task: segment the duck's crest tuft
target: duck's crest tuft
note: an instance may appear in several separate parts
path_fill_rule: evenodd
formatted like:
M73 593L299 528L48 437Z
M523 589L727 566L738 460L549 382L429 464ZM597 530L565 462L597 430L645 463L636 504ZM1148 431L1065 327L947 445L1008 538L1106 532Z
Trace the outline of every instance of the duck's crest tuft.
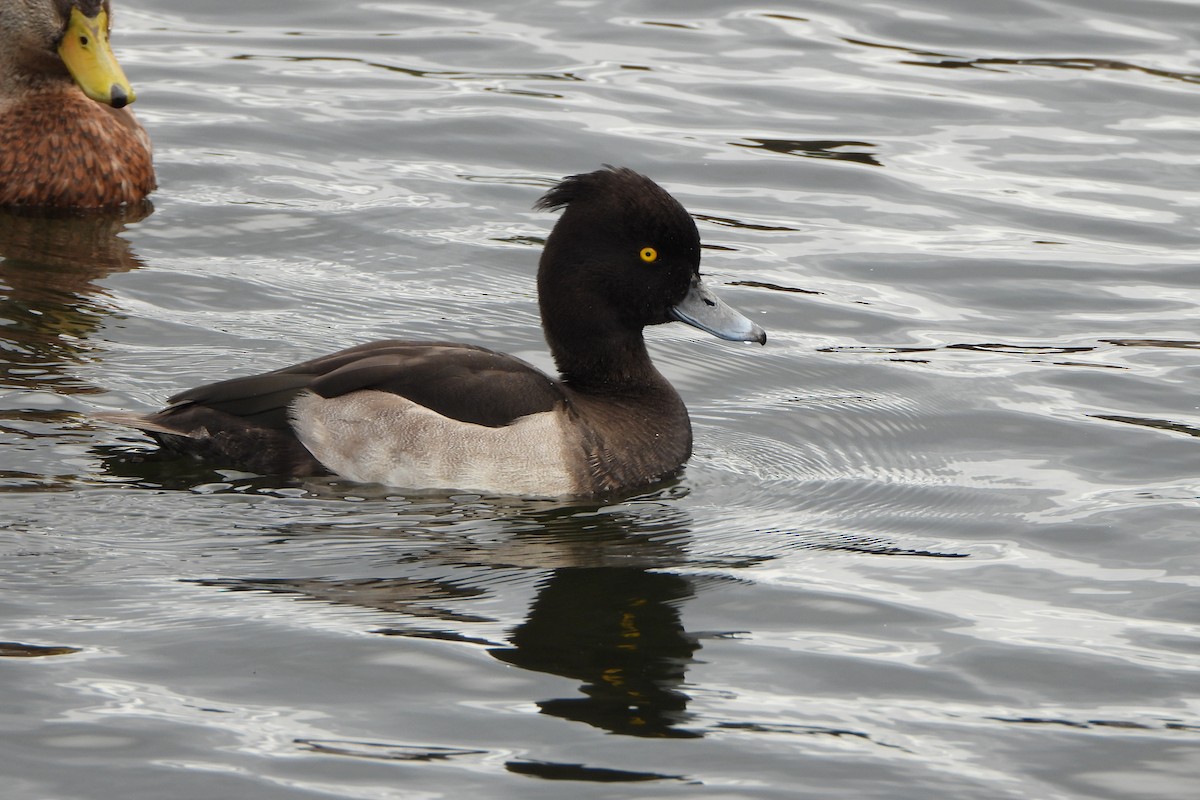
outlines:
M593 197L602 192L613 193L616 188L624 185L637 187L643 189L648 185L659 191L662 191L647 178L628 168L606 165L601 170L569 176L551 189L534 204L533 209L541 211L552 211L564 208L572 203Z

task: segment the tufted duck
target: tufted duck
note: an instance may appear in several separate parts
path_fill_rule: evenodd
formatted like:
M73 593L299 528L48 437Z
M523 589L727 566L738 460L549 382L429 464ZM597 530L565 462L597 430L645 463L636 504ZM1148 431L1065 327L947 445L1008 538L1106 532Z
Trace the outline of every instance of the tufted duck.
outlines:
M365 344L265 374L231 379L177 394L166 409L150 415L107 415L108 419L139 428L171 450L189 452L215 464L258 472L299 476L333 474L354 480L415 489L453 489L532 496L598 496L648 485L675 475L691 454L692 436L687 411L678 393L651 363L643 337L643 327L678 320L728 340L765 342L765 331L720 301L700 280L700 240L693 220L673 197L646 177L623 167L567 177L537 202L537 210L565 209L546 242L537 277L543 331L561 375L557 380L518 358L468 344L387 340Z

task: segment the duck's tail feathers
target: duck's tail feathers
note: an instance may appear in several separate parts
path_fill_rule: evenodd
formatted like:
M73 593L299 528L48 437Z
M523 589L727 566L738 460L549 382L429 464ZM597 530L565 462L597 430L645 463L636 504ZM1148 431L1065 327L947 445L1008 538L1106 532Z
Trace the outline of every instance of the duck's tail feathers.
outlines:
M187 431L165 425L149 416L128 412L102 412L92 415L97 419L123 426L140 430L151 435L157 439L163 436L194 438L201 438L204 434L199 431Z

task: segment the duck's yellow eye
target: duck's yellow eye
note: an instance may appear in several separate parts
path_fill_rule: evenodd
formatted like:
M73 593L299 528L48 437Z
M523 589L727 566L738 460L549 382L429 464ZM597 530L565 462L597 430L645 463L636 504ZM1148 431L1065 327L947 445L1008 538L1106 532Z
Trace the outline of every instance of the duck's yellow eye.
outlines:
M658 258L658 253L656 249L652 247L645 247L639 253L641 260L646 263L654 263Z

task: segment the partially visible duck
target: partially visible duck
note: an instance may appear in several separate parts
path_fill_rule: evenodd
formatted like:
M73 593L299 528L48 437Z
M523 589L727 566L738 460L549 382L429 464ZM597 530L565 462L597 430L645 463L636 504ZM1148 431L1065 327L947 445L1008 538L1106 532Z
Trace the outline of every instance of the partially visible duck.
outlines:
M156 186L149 137L126 106L134 100L134 93L109 46L111 11L109 0L1 0L0 5L0 206L63 208L112 208L142 201Z
M692 434L687 411L678 393L651 363L643 337L643 327L679 320L728 340L766 342L764 330L720 301L700 280L700 239L692 218L672 196L645 176L625 168L608 168L564 179L537 202L537 210L565 209L546 242L538 273L539 304L545 337L561 375L556 379L517 358L472 345L440 342L382 341L361 345L276 371L203 386L172 397L166 409L146 416L105 415L111 420L141 428L171 450L192 453L219 466L294 476L334 474L356 481L416 489L455 489L529 496L595 496L643 487L675 475L691 454Z

